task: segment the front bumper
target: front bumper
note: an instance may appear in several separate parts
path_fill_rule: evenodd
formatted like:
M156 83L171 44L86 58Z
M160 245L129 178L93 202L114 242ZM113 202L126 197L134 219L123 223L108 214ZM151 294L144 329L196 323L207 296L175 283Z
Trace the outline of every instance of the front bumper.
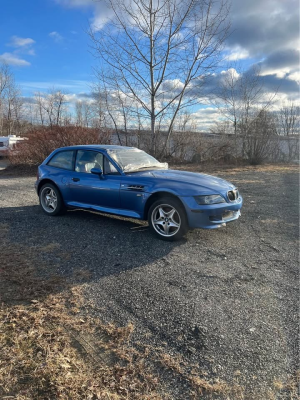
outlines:
M240 211L242 207L243 201L241 195L236 201L228 203L224 203L209 205L199 205L193 197L182 197L180 198L183 203L185 207L188 219L189 227L193 229L194 228L199 228L210 229L219 228L226 225L228 223L237 220L241 215Z

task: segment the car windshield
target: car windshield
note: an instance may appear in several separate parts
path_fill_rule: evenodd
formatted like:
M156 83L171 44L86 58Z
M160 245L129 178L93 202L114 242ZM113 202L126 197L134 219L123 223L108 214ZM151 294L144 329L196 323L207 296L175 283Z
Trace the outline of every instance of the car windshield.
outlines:
M108 154L117 162L124 172L131 172L139 170L148 169L168 169L168 163L161 163L151 156L145 152L141 150L133 148L129 148L127 149L118 149L108 150Z

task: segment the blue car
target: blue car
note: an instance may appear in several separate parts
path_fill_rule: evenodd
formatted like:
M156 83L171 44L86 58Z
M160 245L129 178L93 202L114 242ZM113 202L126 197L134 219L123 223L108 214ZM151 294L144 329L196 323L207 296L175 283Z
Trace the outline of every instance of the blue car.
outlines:
M83 145L60 148L51 153L38 168L38 176L35 185L42 209L47 215L54 216L61 214L67 209L78 208L98 211L116 215L144 220L148 220L151 231L160 238L166 240L175 240L181 238L189 229L200 228L218 228L239 218L242 205L242 198L234 185L222 179L210 175L174 170L169 170L167 163L161 163L147 153L136 148L110 145Z

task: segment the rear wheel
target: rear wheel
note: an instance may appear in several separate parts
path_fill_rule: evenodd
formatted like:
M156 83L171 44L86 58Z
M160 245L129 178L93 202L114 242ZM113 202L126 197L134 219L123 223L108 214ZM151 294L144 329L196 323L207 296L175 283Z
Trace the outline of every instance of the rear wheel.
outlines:
M55 185L49 183L45 183L40 190L39 195L40 204L42 208L43 211L48 215L55 216L61 214L65 211L65 205L64 205L62 197L58 189Z
M153 233L161 239L171 241L177 240L187 233L188 229L188 225L186 216L185 211L181 203L177 200L171 197L164 197L154 202L151 206L149 210L148 217L148 221L150 229Z

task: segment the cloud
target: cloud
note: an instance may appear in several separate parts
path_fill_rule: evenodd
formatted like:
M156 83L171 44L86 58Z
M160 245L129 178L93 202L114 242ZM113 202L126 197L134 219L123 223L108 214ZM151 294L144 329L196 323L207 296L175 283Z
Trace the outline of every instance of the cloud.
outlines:
M271 75L275 74L279 77L283 77L290 73L299 71L299 64L300 52L295 49L283 49L285 50L280 50L272 52L261 62L259 63L261 67L261 73L264 75Z
M13 55L18 58L19 58L18 54L25 54L33 56L35 53L33 46L36 42L31 38L23 38L15 35L13 36L12 36L9 43L7 43L7 46L15 48L14 52L13 50Z
M107 6L106 2L102 2L93 0L54 0L60 5L70 8L91 8L93 11L93 17L90 21L92 29L95 31L101 30L114 14L112 10ZM129 0L123 0L126 1L131 1Z
M231 0L231 9L230 13L231 25L231 33L225 43L224 57L227 62L239 62L243 66L253 64L260 64L262 78L267 91L272 92L278 90L280 94L285 93L288 98L293 98L299 95L299 26L299 17L297 12L299 5L297 0L244 0ZM92 26L95 30L100 30L112 16L112 10L107 7L105 2L90 0L54 0L60 5L71 8L89 8L93 11ZM203 98L211 95L219 84L222 77L219 73L205 80L205 84L200 89L194 85L194 90ZM164 89L171 93L175 89L170 80ZM131 0L122 0L126 5Z
M288 80L288 75L284 76L285 77L280 77L275 74L265 75L260 78L262 84L267 92L279 92L292 95L299 94L299 85L295 80L289 79Z
M70 92L77 93L84 92L89 86L90 82L82 80L60 80L58 79L54 81L21 81L20 84L24 90L29 91L48 91L54 87L58 90L62 90L62 91L70 93Z
M18 55L11 53L6 52L1 55L0 56L0 62L3 62L9 65L18 66L27 66L32 65L27 61L18 57Z
M245 49L240 48L238 47L237 49L231 50L228 56L226 56L226 60L231 61L235 61L249 58L249 52Z
M94 0L55 0L56 2L57 3L67 7L84 7L91 6L95 5L95 4Z
M251 57L260 57L268 54L275 49L280 50L299 47L299 23L297 10L299 6L297 0L263 0L254 0L248 1L232 0L231 14L232 28L232 32L225 44L231 49L237 46L248 51Z
M179 91L183 89L184 85L185 84L178 79L174 79L172 80L165 80L161 86L160 91L164 93L168 93L170 92L175 93L179 93Z
M63 36L61 36L58 32L54 31L50 33L49 34L48 36L52 38L56 43L57 41L57 43L62 41L63 40Z
M13 36L12 35L11 40L8 45L12 47L18 48L21 47L27 47L33 45L35 42L36 41L30 38L22 38L17 36Z
M300 72L298 69L297 71L290 74L288 74L287 79L290 79L295 81L299 84L297 85L300 85Z

